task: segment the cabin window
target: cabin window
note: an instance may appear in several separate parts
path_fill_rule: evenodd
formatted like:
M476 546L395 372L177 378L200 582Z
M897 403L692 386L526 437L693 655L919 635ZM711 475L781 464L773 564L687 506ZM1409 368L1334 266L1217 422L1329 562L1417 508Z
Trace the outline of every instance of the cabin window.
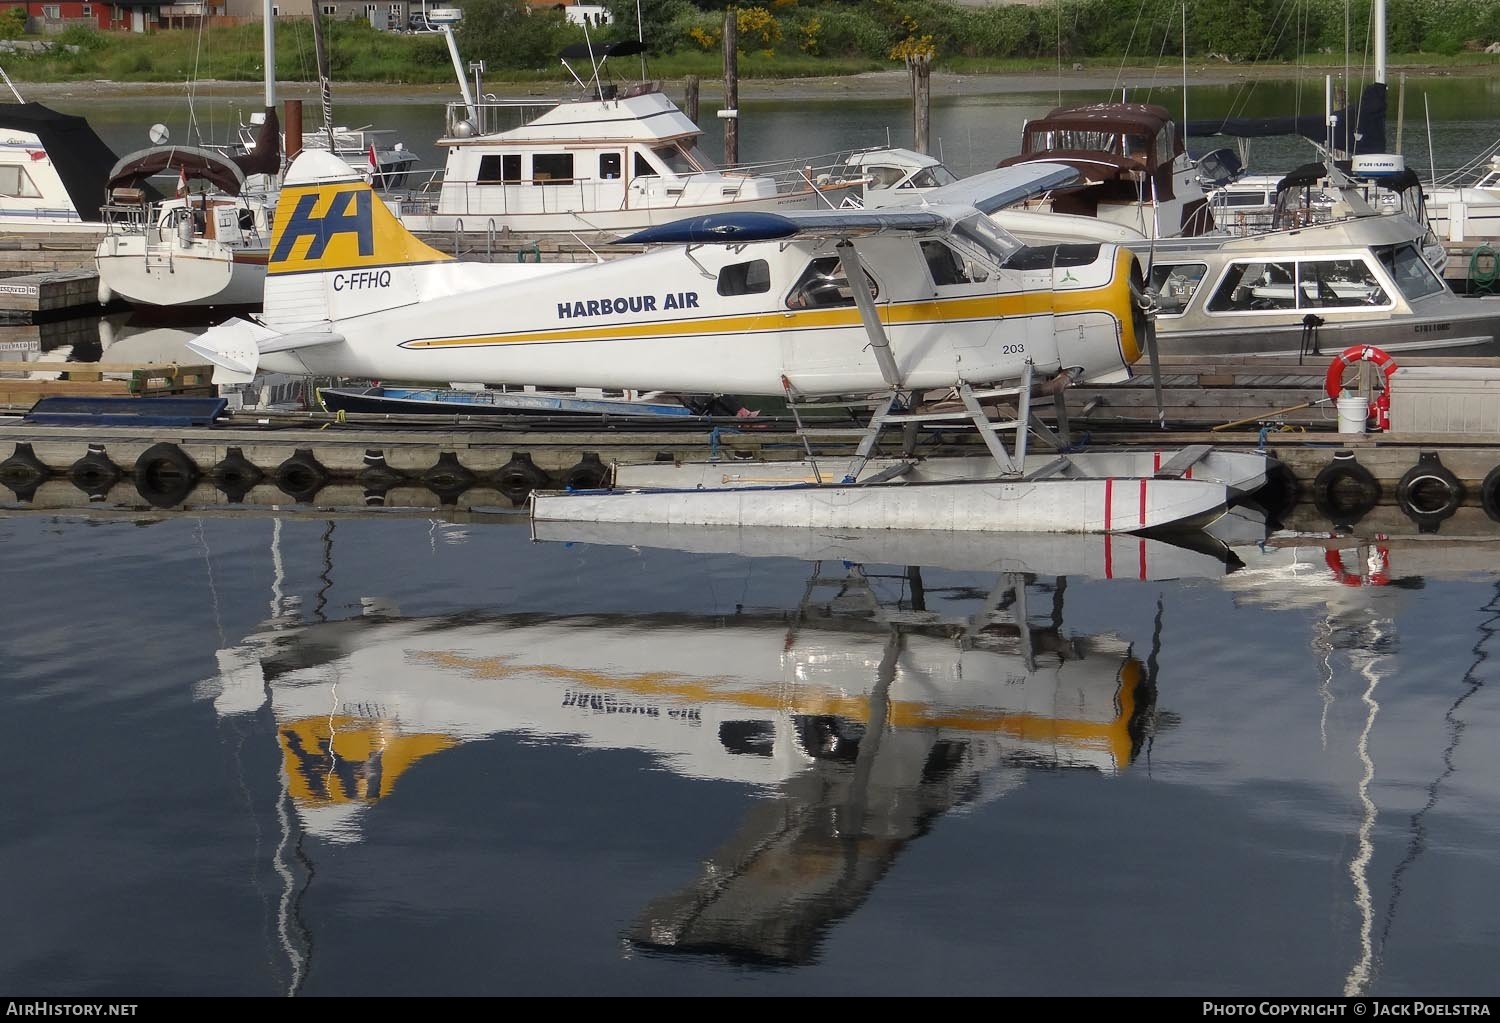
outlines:
M13 198L39 198L41 193L24 168L17 166L0 167L0 195Z
M1407 244L1379 251L1379 258L1394 279L1403 296L1408 300L1412 300L1444 291L1447 287L1413 245Z
M904 177L904 170L898 167L870 166L865 169L865 175L868 179L868 189L885 189L895 187Z
M1294 264L1284 264L1251 261L1232 263L1206 307L1213 312L1258 310L1295 309L1297 304L1293 278Z
M770 278L768 261L759 259L746 262L728 265L719 270L717 286L718 294L725 297L764 293L770 291Z
M1159 308L1158 315L1181 315L1187 308L1207 272L1207 264L1194 263L1179 265L1158 264L1152 267L1151 277L1147 288L1156 296Z
M337 14L338 10L337 6L333 4L325 4L321 5L321 13L328 16L334 16Z
M920 243L921 250L934 284L938 286L974 283L971 277L965 269L963 261L949 246L940 241L928 240Z
M633 167L633 173L635 177L641 177L658 176L659 172L646 158L643 153L637 152L634 154Z
M92 17L93 15L92 4L83 4L81 7L81 16L86 17Z
M47 20L61 20L61 10L60 5L42 5L43 18Z
M820 308L850 306L854 304L854 297L838 256L828 256L814 259L799 278L789 294L786 303L789 308ZM872 298L878 298L879 290L876 281L866 272L866 279Z
M1298 275L1301 306L1313 308L1388 304L1386 295L1362 260L1317 260L1298 263Z
M622 154L617 152L600 153L599 160L599 169L598 178L607 180L620 179L622 171Z
M478 183L516 183L522 180L520 154L506 154L502 155L489 155L481 157L477 179Z
M532 158L532 176L534 185L546 185L571 184L573 179L573 153L558 153L556 154L534 154Z

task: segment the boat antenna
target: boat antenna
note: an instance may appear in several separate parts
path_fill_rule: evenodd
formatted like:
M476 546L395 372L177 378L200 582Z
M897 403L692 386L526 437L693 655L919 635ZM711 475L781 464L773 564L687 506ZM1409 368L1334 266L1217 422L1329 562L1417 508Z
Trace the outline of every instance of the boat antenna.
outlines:
M636 5L638 36L638 40L642 45L642 51L640 56L641 76L642 83L646 81L646 59L645 55L643 25L640 0L636 0Z
M25 101L4 69L0 66L0 79L3 79L4 83L10 90L18 103L24 103Z

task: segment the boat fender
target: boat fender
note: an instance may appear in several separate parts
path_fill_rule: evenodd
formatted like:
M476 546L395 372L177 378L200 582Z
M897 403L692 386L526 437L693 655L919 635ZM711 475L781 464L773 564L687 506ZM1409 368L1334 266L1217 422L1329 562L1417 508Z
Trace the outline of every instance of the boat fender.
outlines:
M146 449L135 461L132 472L137 492L149 503L156 507L169 508L182 503L192 491L200 476L198 465L176 445L168 443L158 443Z
M1263 509L1273 521L1282 522L1301 497L1301 486L1294 473L1283 461L1267 455L1266 482L1252 495L1251 502Z
M265 472L247 459L240 447L229 447L224 458L212 468L210 475L218 489L224 493L229 503L240 503L249 492L265 478Z
M494 477L496 490L518 504L525 500L532 490L544 486L549 480L548 474L534 463L528 452L513 452L511 459L497 470Z
M565 490L594 490L604 487L609 476L609 471L596 452L584 452L579 461L562 476L562 483Z
M1490 519L1500 523L1500 466L1495 466L1485 477L1480 486L1480 498L1482 506Z
M1336 525L1351 526L1375 507L1381 496L1380 484L1369 470L1358 463L1352 451L1342 450L1336 452L1333 460L1318 473L1313 482L1313 502L1318 511Z
M69 477L75 486L89 496L92 501L101 501L124 474L123 470L109 458L103 445L90 443L87 452L69 467Z
M330 473L313 455L310 448L295 449L294 454L278 465L272 477L278 488L298 502L309 502L331 479Z
M1383 371L1384 386L1372 405L1369 415L1379 429L1389 429L1389 398L1391 377L1398 367L1390 355L1382 349L1371 345L1354 345L1347 348L1331 361L1325 379L1325 394L1335 402L1343 395L1342 379L1345 368L1360 361L1370 361Z
M1373 555L1370 561L1370 571L1367 576L1348 571L1343 561L1343 552L1332 548L1327 549L1325 553L1325 562L1333 573L1335 580L1343 585L1357 587L1365 585L1386 585L1390 582L1389 569L1390 559L1389 550L1383 546L1378 546L1373 549Z
M1440 523L1451 516L1464 500L1465 490L1460 480L1442 464L1437 452L1424 451L1420 455L1417 463L1403 475L1398 484L1396 496L1400 509L1419 526L1421 532L1436 532Z
M477 479L473 472L459 463L455 452L442 452L434 465L424 472L421 478L425 486L440 498L442 503L451 504L464 492L473 487Z
M14 489L16 484L24 486L38 484L50 475L50 468L40 461L35 454L31 442L20 442L15 445L13 453L9 458L0 463L0 481Z
M406 479L405 475L389 465L381 449L367 449L363 457L364 466L358 476L358 480L367 489L367 498L372 491L384 496L386 492Z

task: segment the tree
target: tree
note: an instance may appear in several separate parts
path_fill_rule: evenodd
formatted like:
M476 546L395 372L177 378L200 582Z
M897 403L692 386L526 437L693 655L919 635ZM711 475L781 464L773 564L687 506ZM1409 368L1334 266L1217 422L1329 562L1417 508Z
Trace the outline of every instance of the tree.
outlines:
M532 10L524 0L466 0L463 8L464 16L455 31L462 51L468 59L482 59L497 69L543 69L551 67L561 48L581 33L568 23L562 11L550 8Z

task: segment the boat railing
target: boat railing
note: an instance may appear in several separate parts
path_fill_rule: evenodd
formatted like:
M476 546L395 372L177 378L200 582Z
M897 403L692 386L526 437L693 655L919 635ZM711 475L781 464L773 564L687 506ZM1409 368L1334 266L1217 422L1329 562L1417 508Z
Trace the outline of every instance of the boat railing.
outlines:
M557 99L528 98L523 100L502 100L487 95L472 106L462 101L451 101L446 104L445 135L451 138L465 138L499 133L526 124L567 100Z

